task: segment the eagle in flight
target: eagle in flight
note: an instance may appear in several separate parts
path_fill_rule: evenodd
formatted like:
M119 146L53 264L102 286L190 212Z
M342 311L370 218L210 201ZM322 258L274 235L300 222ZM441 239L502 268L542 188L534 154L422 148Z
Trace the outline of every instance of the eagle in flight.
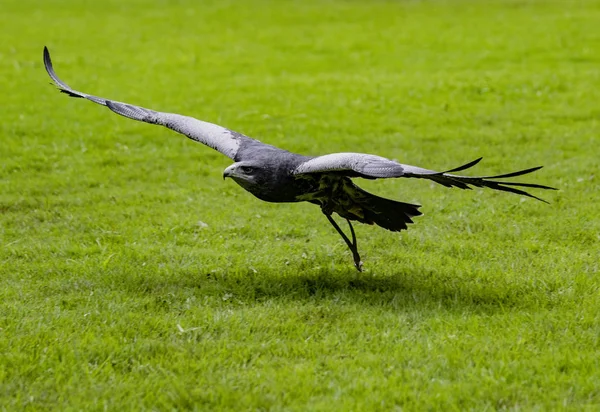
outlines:
M421 215L420 206L379 197L360 188L353 182L352 178L376 179L385 178L414 178L427 179L448 187L468 189L472 186L489 188L525 196L545 201L517 187L557 190L544 185L501 180L523 175L539 170L541 166L494 176L474 177L452 174L475 166L482 158L477 159L459 167L442 172L438 172L414 166L402 164L377 155L347 152L330 154L314 157L297 154L264 143L223 127L183 115L156 111L87 94L73 89L58 78L53 68L48 48L44 47L43 58L46 71L60 91L72 97L83 98L107 107L113 112L131 119L164 126L217 150L235 162L223 171L223 178L230 178L243 188L261 200L269 202L300 202L305 201L318 205L325 216L341 236L351 251L356 269L362 271L362 263L358 250L355 232L351 222L356 221L367 224L376 224L385 229L396 232L407 228L413 217ZM336 213L348 222L351 240L341 229L331 216Z

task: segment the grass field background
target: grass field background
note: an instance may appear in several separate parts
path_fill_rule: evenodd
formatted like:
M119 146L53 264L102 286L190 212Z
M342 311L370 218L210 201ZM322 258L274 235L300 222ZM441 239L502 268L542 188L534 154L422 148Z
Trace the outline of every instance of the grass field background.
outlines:
M579 410L600 408L599 152L600 114L600 1L154 1L3 1L0 16L0 159L0 410L184 410ZM448 169L483 155L484 161L471 173L494 174L545 164L529 181L559 187L559 192L539 193L550 205L504 193L452 190L422 181L401 180L359 182L368 190L390 198L422 204L425 215L400 235L365 225L356 226L366 272L356 273L345 245L313 204L264 204L221 176L230 159L168 130L127 120L91 103L61 95L51 87L41 61L43 45L49 46L58 75L78 90L159 110L186 114L214 122L291 151L312 155L343 151L369 152L428 168Z

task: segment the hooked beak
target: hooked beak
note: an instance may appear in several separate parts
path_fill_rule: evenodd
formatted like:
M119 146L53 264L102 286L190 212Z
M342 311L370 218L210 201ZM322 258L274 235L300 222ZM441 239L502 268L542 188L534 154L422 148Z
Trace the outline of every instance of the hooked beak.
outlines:
M223 171L223 178L225 181L225 178L233 176L234 172L233 173L234 165L232 165L228 167Z

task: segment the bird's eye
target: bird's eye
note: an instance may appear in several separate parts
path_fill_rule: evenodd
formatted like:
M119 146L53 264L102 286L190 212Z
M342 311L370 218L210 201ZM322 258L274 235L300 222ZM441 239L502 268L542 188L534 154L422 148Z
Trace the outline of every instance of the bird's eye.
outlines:
M254 172L254 168L250 166L241 166L241 168L242 172L246 174L250 174Z

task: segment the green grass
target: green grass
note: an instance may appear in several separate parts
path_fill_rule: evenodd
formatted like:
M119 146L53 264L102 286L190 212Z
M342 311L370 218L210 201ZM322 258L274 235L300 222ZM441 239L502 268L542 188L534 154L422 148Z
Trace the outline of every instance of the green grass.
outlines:
M596 1L224 1L3 1L0 37L0 242L0 410L393 410L598 410L600 406L599 154L600 112L600 2ZM484 161L472 173L492 174L545 164L529 181L558 187L561 191L541 193L550 205L508 194L480 190L462 191L411 180L360 182L364 188L390 198L422 204L425 215L400 235L364 225L356 226L366 271L356 273L345 245L313 204L274 205L261 202L220 176L230 159L167 130L127 120L91 103L63 96L50 87L41 63L43 45L49 46L59 75L79 90L166 111L180 112L220 124L291 151L313 155L342 151L366 151L428 168L446 169L484 155Z

